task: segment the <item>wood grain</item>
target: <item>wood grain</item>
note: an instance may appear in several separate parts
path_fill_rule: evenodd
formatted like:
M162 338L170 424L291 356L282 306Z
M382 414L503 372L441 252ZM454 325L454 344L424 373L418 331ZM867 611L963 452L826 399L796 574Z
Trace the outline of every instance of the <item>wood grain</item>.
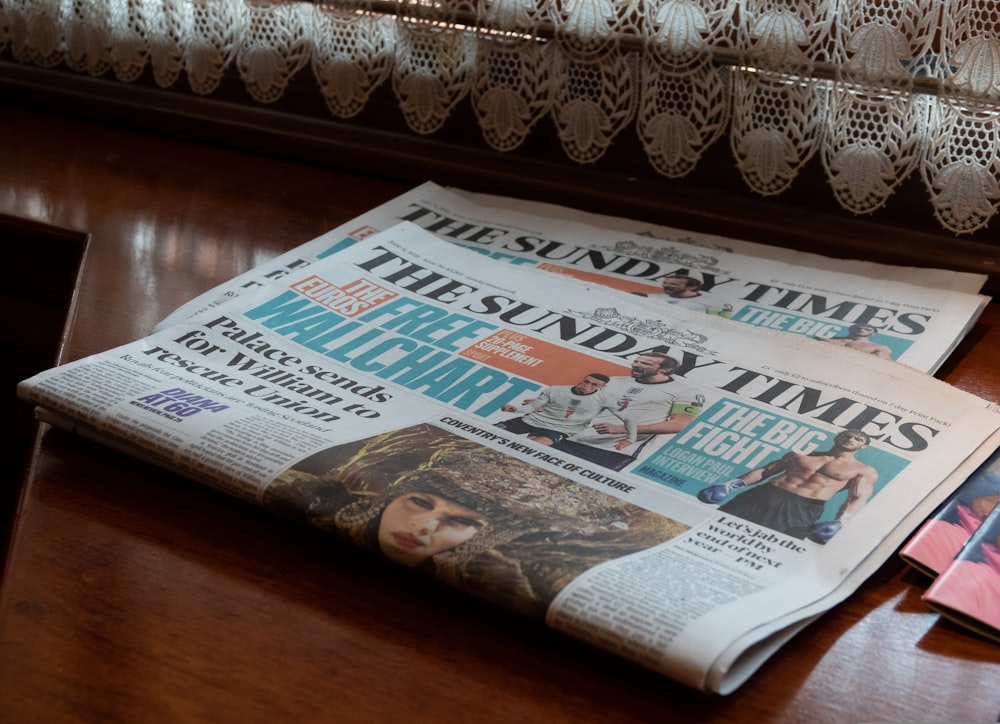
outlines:
M0 587L0 720L12 722L307 721L529 721L702 722L995 721L1000 710L1000 648L939 620L918 599L927 582L893 559L857 592L795 638L743 688L729 697L708 697L378 560L259 509L57 431L45 430L37 441L20 500ZM0 213L90 234L90 245L62 356L67 361L148 334L154 323L188 298L278 252L304 242L407 189L402 182L342 173L0 106L0 137L18 140L0 156ZM998 311L992 305L942 374L956 385L993 399L1000 397Z

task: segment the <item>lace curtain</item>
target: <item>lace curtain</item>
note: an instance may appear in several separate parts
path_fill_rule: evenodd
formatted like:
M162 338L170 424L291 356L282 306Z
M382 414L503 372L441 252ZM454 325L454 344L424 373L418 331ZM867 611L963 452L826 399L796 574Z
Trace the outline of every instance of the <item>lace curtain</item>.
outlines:
M739 173L754 192L770 196L788 189L803 166L817 154L836 200L848 211L862 215L880 208L905 178L919 173L940 225L958 234L984 228L1000 205L1000 11L995 0L500 0L307 3L269 0L0 0L0 47L17 61L48 67L64 64L75 71L132 82L149 66L157 84L169 88L183 76L195 93L212 94L226 72L235 68L252 98L264 104L276 101L296 74L310 72L332 115L347 119L362 111L375 87L389 83L410 130L421 135L435 133L461 101L471 102L485 142L499 151L515 150L542 119L551 119L566 156L582 165L598 161L619 133L637 133L652 167L668 178L681 178L692 171L709 145L727 138Z

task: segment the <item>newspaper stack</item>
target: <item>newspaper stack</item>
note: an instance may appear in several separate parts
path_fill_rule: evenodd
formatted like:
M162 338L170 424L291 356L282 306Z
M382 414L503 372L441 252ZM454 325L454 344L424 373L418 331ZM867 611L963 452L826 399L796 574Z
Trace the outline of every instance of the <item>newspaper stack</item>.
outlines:
M856 589L950 493L998 447L1000 420L993 405L914 370L938 366L985 304L972 278L951 275L938 293L887 279L876 286L852 274L770 261L687 243L658 241L495 208L427 184L192 301L142 340L35 375L18 387L44 420L332 533L349 542L708 692L729 693L800 629ZM876 334L851 332L867 324Z
M441 238L491 259L568 276L585 283L649 298L661 313L669 305L727 318L754 327L782 331L898 361L927 372L936 371L981 314L990 298L978 293L987 279L984 275L830 259L818 255L771 248L759 244L590 214L562 207L449 190L428 182L313 240L202 295L170 314L160 327L329 255L368 235L407 220Z

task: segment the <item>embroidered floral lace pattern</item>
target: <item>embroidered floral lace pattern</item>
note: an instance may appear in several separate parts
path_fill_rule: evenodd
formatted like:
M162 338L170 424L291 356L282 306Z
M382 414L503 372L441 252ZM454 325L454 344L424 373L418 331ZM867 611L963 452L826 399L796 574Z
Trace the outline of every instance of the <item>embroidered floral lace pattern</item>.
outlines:
M148 67L161 88L185 81L196 94L212 94L227 72L236 72L254 101L273 104L295 76L308 72L332 115L347 119L361 112L375 88L389 84L408 127L420 135L438 132L461 102L470 103L486 143L501 152L516 149L540 123L552 123L565 155L582 165L597 162L621 133L636 133L652 168L669 178L682 178L696 167L706 149L726 136L736 165L748 187L762 195L779 194L791 186L805 164L817 157L839 204L852 213L868 214L882 207L903 180L917 173L943 228L966 234L985 227L1000 207L1000 13L994 0L459 0L343 0L309 3L292 0L0 0L0 47L17 61L132 82Z

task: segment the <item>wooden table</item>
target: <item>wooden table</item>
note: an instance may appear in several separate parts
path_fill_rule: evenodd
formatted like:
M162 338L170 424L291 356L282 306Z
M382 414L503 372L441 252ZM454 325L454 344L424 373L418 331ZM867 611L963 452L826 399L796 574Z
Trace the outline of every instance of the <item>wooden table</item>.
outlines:
M35 444L12 529L0 591L0 722L112 721L679 721L720 722L995 721L1000 713L1000 647L939 620L919 600L928 582L893 559L847 601L824 616L773 657L742 690L728 697L706 696L368 556L246 504L58 431L43 429ZM285 249L301 243L402 192L404 186L0 106L0 212L90 236L61 355L66 361L141 337L165 314L195 294ZM994 400L1000 398L1000 313L993 304L942 374L953 384ZM45 295L45 268L23 268Z

